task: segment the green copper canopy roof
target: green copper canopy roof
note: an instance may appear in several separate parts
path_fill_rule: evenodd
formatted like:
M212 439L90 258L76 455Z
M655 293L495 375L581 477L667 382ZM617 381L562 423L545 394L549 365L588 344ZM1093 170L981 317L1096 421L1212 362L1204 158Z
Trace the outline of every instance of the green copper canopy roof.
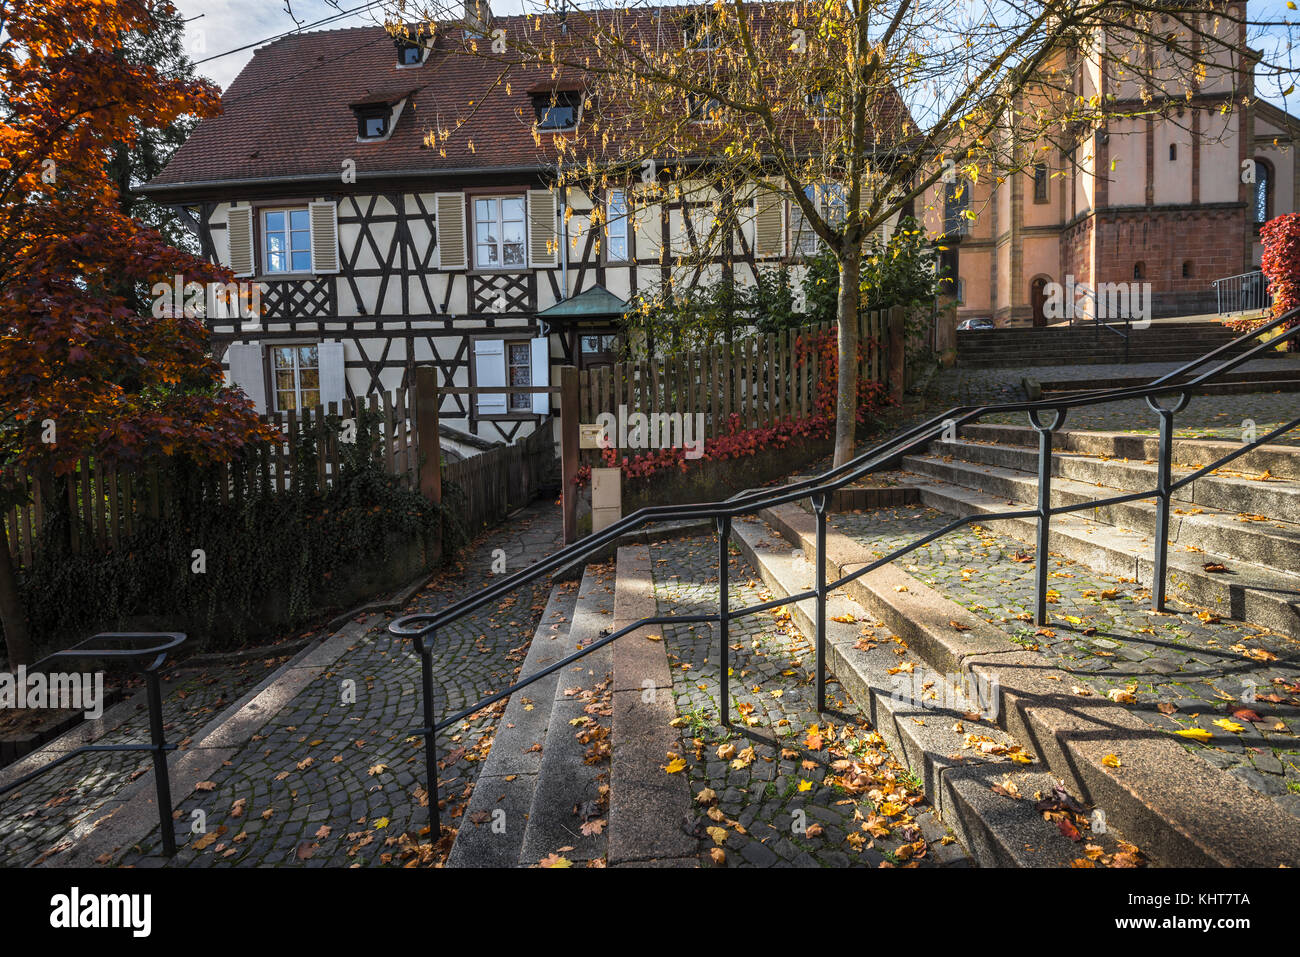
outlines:
M601 285L595 285L575 296L560 302L538 313L539 318L547 321L560 320L572 320L620 317L627 311L628 303L610 292Z

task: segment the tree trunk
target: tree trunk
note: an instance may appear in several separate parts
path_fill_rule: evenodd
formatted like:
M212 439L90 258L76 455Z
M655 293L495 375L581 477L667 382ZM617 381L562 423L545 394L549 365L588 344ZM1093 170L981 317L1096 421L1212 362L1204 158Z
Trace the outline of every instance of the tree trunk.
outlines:
M16 572L7 543L3 541L3 527L0 523L0 622L3 626L9 667L13 668L20 664L31 664L32 653L25 615L18 587Z
M858 364L857 360L860 292L861 251L857 249L838 261L839 287L837 305L838 337L838 384L837 391L834 466L842 465L854 458L858 380Z

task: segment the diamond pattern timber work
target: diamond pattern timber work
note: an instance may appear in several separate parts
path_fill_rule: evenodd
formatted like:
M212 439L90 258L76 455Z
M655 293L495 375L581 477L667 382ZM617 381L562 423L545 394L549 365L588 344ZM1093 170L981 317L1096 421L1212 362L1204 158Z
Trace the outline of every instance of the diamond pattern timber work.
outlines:
M267 320L332 318L335 312L333 304L333 281L330 276L296 280L265 281L262 296L264 316Z
M537 302L536 279L535 272L523 273L509 273L475 276L472 281L472 311L479 312L511 313L535 311Z

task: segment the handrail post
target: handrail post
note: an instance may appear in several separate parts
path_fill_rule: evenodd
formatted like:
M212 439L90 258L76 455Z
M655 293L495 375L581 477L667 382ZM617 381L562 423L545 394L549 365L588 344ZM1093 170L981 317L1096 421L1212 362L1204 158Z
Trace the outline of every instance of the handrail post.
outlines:
M1064 408L1056 408L1054 421L1049 425L1043 425L1037 409L1029 411L1029 419L1039 438L1037 522L1037 542L1035 560L1035 623L1041 627L1048 624L1047 609L1048 550L1050 537L1051 503L1051 486L1053 433L1063 424L1065 413Z
M146 670L146 682L150 729L151 744L161 837L165 854L173 858L177 852L175 829L169 779L169 770L166 752L166 743L162 717L162 699L158 671L156 667Z
M427 791L429 810L430 842L436 844L441 837L440 824L437 768L436 737L433 714L432 641L436 631L427 636L417 639L421 663L422 698L423 720L425 732L425 750Z
M717 517L719 552L719 613L720 649L719 659L720 673L720 710L721 722L724 727L731 727L729 692L729 587L729 538L731 522L730 516L723 515Z
M1172 472L1173 418L1176 412L1181 411L1191 398L1187 393L1181 393L1171 409L1160 405L1158 397L1150 396L1146 400L1150 408L1160 415L1158 462L1157 466L1157 504L1154 534L1155 540L1151 589L1153 610L1160 612L1165 611L1167 584L1168 549Z
M563 543L568 546L578 540L577 526L578 510L578 490L575 484L580 463L580 418L581 386L579 370L573 366L563 366L560 370L560 410Z
M826 711L826 658L825 654L826 634L826 604L827 600L826 565L827 493L823 491L811 496L811 503L816 516L816 633L816 695L817 709L819 713Z

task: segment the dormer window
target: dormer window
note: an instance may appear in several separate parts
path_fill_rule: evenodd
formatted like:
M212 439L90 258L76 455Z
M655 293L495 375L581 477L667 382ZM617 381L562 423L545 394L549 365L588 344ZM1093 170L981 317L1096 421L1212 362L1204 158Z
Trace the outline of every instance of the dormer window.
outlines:
M428 56L432 39L424 26L415 28L408 28L394 36L394 44L396 48L398 69L422 66Z
M556 132L574 130L578 124L583 97L579 91L557 91L550 93L533 94L533 104L539 130Z
M425 51L421 45L407 41L398 40L398 66L415 66L423 63Z
M712 17L706 14L697 14L687 19L683 27L684 45L687 50L704 51L717 49L719 45L716 27Z
M718 122L722 115L723 107L722 103L715 98L692 93L686 95L688 117L692 123L706 124Z
M382 112L358 114L358 138L365 140L372 140L383 139L389 132L390 113L386 110Z
M393 95L377 94L359 102L349 104L357 122L357 142L381 142L390 138L411 94L409 90Z

